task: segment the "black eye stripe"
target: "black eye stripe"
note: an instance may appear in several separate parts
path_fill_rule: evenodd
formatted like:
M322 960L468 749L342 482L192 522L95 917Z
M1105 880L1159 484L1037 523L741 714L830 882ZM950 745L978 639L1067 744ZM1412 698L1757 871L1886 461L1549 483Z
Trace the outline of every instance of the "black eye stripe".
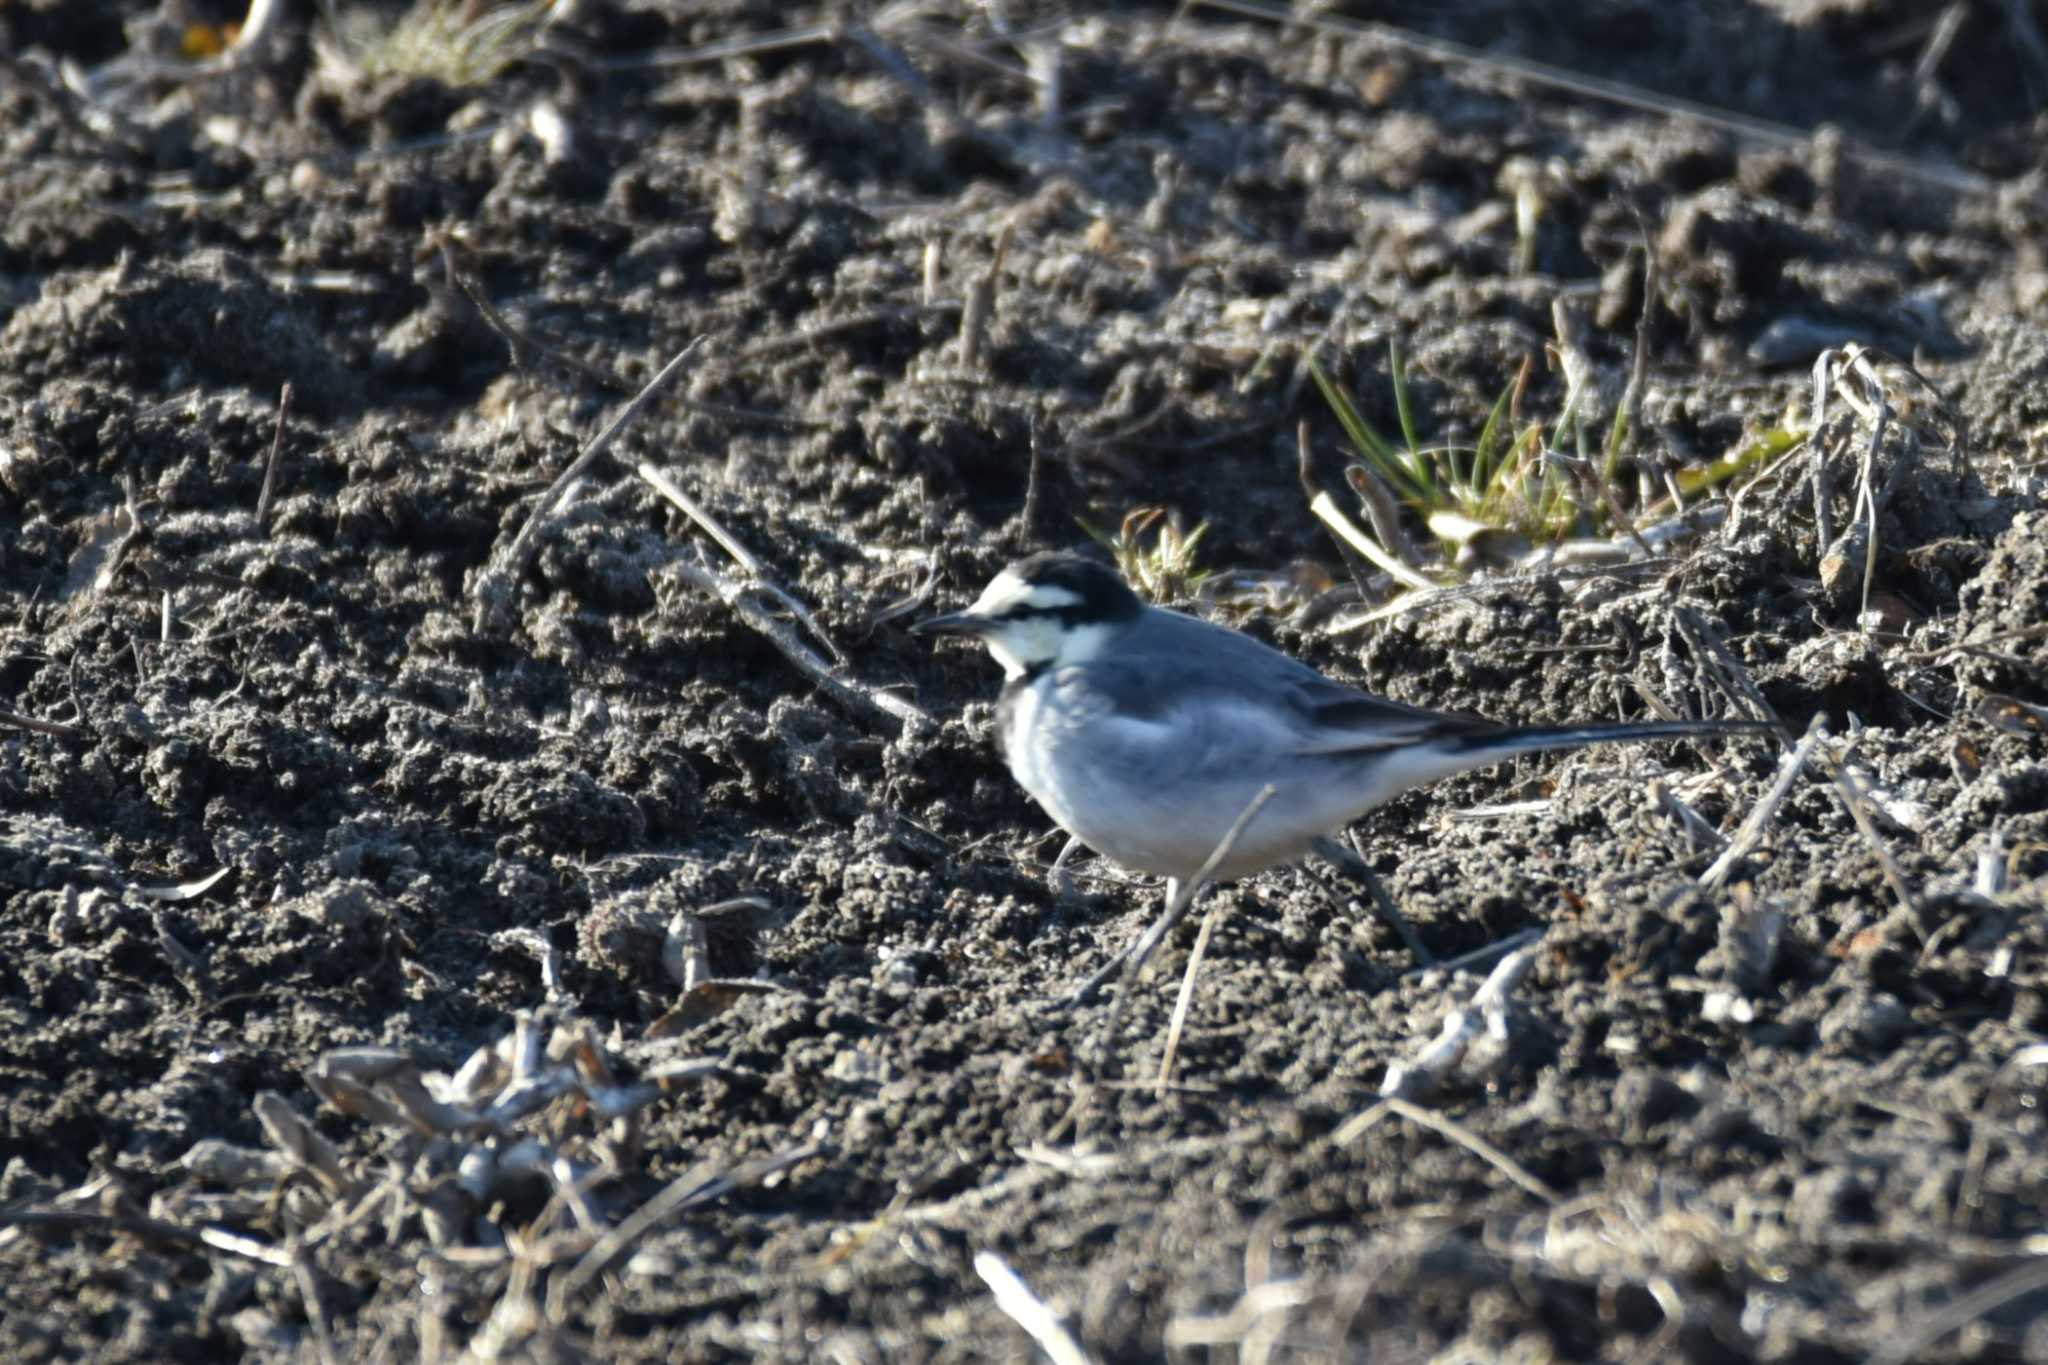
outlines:
M1000 619L1007 621L1020 621L1037 618L1054 617L1069 626L1080 624L1089 619L1089 614L1078 604L1050 606L1027 603L1018 603L1001 613Z

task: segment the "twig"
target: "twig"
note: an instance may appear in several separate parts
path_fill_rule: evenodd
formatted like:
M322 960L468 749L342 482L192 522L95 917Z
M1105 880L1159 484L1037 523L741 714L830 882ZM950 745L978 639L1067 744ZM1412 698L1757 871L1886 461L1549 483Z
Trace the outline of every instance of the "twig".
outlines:
M8 726L61 739L78 739L84 734L80 727L33 718L11 710L0 709L0 726Z
M1556 1204L1561 1197L1552 1187L1482 1137L1446 1116L1399 1097L1387 1097L1348 1121L1331 1136L1332 1143L1343 1147L1355 1141L1390 1113L1404 1117L1463 1146L1499 1170L1515 1183L1546 1203Z
M268 539L270 516L276 494L282 447L294 392L291 382L282 384L273 442L267 460L256 511L256 518L259 533Z
M703 530L753 579L756 586L783 605L827 650L838 664L844 665L846 657L808 608L777 583L760 560L714 517L704 505L686 492L658 466L644 462L636 467L637 475L671 501Z
M92 106L123 135L119 137L91 126L73 104L77 96L40 64L11 55L0 54L0 78L9 78L32 96L41 98L67 130L104 153L112 153L133 158L144 154L145 137L132 123L110 107Z
M1056 1365L1090 1365L1091 1359L1052 1309L994 1252L983 1251L976 1254L973 1264L976 1272L992 1291L998 1308L1028 1334Z
M940 577L939 557L934 552L926 560L923 577L910 594L870 614L868 619L869 635L877 627L922 611L933 599Z
M960 138L999 158L1015 161L1015 150L1001 139L978 128L935 90L903 53L883 39L874 29L861 25L844 27L841 35L864 53L882 73L899 84L924 109L937 126L942 139Z
M681 909L675 913L667 927L661 957L663 969L684 995L689 994L701 980L708 978L708 936L702 918L691 909Z
M1763 717L1779 728L1781 740L1789 733L1781 718L1757 685L1749 671L1728 647L1712 624L1690 606L1680 605L1673 611L1672 619L1681 636L1693 650L1696 657L1711 670L1725 695L1732 701L1747 703L1755 715Z
M1416 557L1400 523L1398 510L1382 477L1366 464L1355 463L1345 470L1347 483L1358 497L1376 537L1387 550L1405 563L1414 563Z
M230 1232L223 1228L207 1227L199 1230L198 1237L203 1244L280 1269L292 1269L297 1263L290 1252L255 1239Z
M159 1219L86 1210L29 1208L25 1209L0 1209L0 1229L19 1228L40 1234L61 1233L98 1233L130 1235L153 1245L193 1248L207 1243L202 1232Z
M1879 552L1879 495L1872 485L1876 455L1894 418L1893 408L1867 356L1860 348L1852 346L1844 363L1863 379L1875 410L1868 439L1864 444L1859 470L1858 500L1867 521L1863 547L1864 559L1858 621L1860 626L1868 617L1870 599Z
M534 928L522 926L500 931L490 937L491 947L520 950L531 956L539 965L546 997L552 1001L561 1000L564 994L560 952L546 935Z
M1315 475L1310 424L1305 418L1297 422L1297 472L1304 498L1311 503L1323 492ZM1371 594L1365 560L1341 537L1333 537L1337 550L1362 600L1368 599Z
M150 530L141 513L139 489L133 473L123 472L124 511L128 519L128 527L112 547L93 584L94 594L103 594L109 590L132 552L148 537Z
M1543 936L1544 930L1540 927L1531 927L1453 958L1412 968L1403 977L1413 979L1430 972L1452 972L1476 966L1534 943Z
M336 1150L275 1092L264 1092L252 1103L252 1109L272 1144L299 1169L311 1175L331 1197L341 1199L353 1198L360 1193L359 1184L349 1175Z
M497 556L480 577L476 590L476 629L493 630L499 628L510 607L513 581L524 572L541 528L555 512L567 489L574 484L675 377L685 360L703 343L702 336L690 342L650 381L553 481L511 543Z
M996 242L993 257L986 271L976 278L968 288L960 322L958 362L963 371L972 371L980 367L987 326L993 313L995 294L1001 271L1015 235L1015 224L1005 224Z
M902 724L925 727L933 725L932 718L916 704L846 676L810 650L786 624L761 608L750 596L750 590L705 565L694 565L678 561L669 568L693 587L717 598L745 625L760 634L795 667L836 702L856 714L881 715Z
M520 370L527 368L524 354L531 353L575 376L609 391L623 391L627 388L615 377L540 341L506 319L489 300L478 282L457 267L448 239L444 236L439 243L439 256L445 278L467 297L487 326L497 333L507 346L511 365Z
M1657 257L1646 224L1638 212L1636 221L1644 254L1643 302L1639 314L1633 343L1630 374L1621 402L1625 438L1631 444L1641 448L1640 421L1642 399L1646 388L1651 341L1651 326L1657 302ZM1675 512L1682 514L1685 506L1674 492L1673 507Z
M1869 801L1860 784L1846 766L1823 746L1816 749L1817 757L1832 780L1845 807L1879 863L1882 874L1898 900L1899 907L1916 938L1920 937L1918 903L1906 883L1903 872L1892 856L1869 813Z
M757 34L715 40L689 47L656 49L636 56L588 60L582 64L595 71L621 71L703 64L727 59L785 51L799 47L840 41L842 29L841 23L833 21L793 27Z
M1460 604L1494 594L1527 589L1541 585L1559 585L1592 577L1647 573L1668 568L1677 561L1665 556L1647 560L1635 560L1625 563L1549 568L1445 587L1430 584L1428 589L1406 593L1365 614L1333 624L1327 633L1335 637L1363 631L1378 622L1421 609L1443 605Z
M322 1365L333 1365L336 1359L332 1337L326 1313L320 1301L312 1265L304 1250L300 1248L292 1256L291 1267L314 1338Z
M548 1320L559 1324L566 1319L568 1309L590 1283L607 1270L624 1253L668 1219L719 1199L735 1190L759 1184L770 1177L823 1154L827 1149L824 1143L814 1143L741 1165L727 1174L704 1178L691 1171L670 1184L598 1241L567 1274L550 1282L547 1307Z
M1565 470L1583 491L1589 491L1600 500L1610 517L1646 559L1655 556L1655 551L1623 507L1609 481L1596 472L1587 458L1552 449L1542 451L1542 459Z
M1761 840L1820 742L1825 738L1824 715L1816 714L1798 745L1782 758L1779 773L1773 785L1745 819L1728 845L1698 879L1700 886L1716 891L1724 885L1735 866L1750 854Z
M1906 1365L1943 1337L2017 1299L2048 1287L2048 1258L2033 1258L1935 1311L1910 1327L1895 1331L1889 1342L1866 1358L1866 1365Z
M1194 1347L1238 1346L1234 1358L1249 1361L1257 1357L1242 1347L1267 1318L1313 1302L1318 1289L1305 1280L1279 1280L1250 1285L1230 1309L1219 1314L1186 1314L1169 1319L1163 1336L1171 1359Z
M1987 1085L1978 1103L1978 1114L1973 1124L1965 1171L1949 1220L1951 1229L1968 1232L1973 1213L1980 1201L1984 1172L1989 1159L1990 1135L1993 1128L1989 1106L1993 1098L2018 1071L2028 1067L2048 1065L2048 1045L2036 1043L2022 1048L2005 1060Z
M1311 512L1357 553L1407 586L1420 590L1435 589L1438 585L1407 565L1364 535L1345 515L1326 491L1319 491L1309 505Z
M1220 908L1213 905L1205 915L1192 948L1174 1008L1155 1084L1155 1093L1163 1098L1168 1091L1179 1045L1192 999L1195 983L1215 927L1220 917Z
M1365 887L1378 916L1397 933L1418 965L1426 968L1436 963L1435 956L1401 913L1366 857L1356 829L1347 831L1348 847L1331 836L1319 837L1312 845L1313 851ZM1303 871L1320 887L1332 904L1341 910L1344 903L1332 887L1322 881L1311 869L1304 867Z
M1031 538L1038 521L1043 477L1044 459L1042 422L1034 412L1029 426L1029 460L1026 490L1019 518L1021 532L1027 540Z
M619 376L582 360L546 342L506 318L489 300L478 281L470 274L457 269L446 238L439 243L445 275L473 304L484 322L506 342L514 369L526 369L521 353L528 352L602 390L613 393L632 393L632 386ZM713 403L677 395L668 400L678 409L728 423L765 425L795 430L823 429L831 425L830 421Z
M962 306L958 301L940 300L929 308L899 307L878 308L826 322L796 333L767 338L740 352L735 360L742 365L752 365L790 351L800 350L814 342L886 322L915 322L921 313L942 313L958 309Z
M1379 1090L1382 1097L1407 1099L1432 1092L1451 1069L1457 1065L1482 1029L1500 1039L1507 1036L1507 1002L1535 962L1535 943L1513 951L1499 963L1477 989L1466 1006L1451 1012L1444 1020L1439 1035L1409 1061L1391 1064Z
M1340 36L1368 37L1437 62L1461 64L1510 76L1534 85L1691 122L1774 147L1803 152L1813 145L1813 133L1807 130L1739 114L1616 81L1593 77L1527 58L1506 57L1447 40L1426 36L1381 23L1352 20L1321 13L1311 17L1259 0L1197 0L1202 5L1290 27L1297 26ZM1995 182L1964 170L1857 147L1850 154L1875 171L1906 177L1959 194L1985 194L1997 188Z

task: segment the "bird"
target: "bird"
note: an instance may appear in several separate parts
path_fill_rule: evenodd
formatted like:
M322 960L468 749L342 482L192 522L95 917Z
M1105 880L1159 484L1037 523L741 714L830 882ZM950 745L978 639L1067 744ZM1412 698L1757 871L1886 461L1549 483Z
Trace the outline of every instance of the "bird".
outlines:
M911 627L916 634L969 637L984 645L1006 674L996 714L999 744L1012 776L1070 838L1054 863L1055 875L1081 846L1131 870L1165 877L1169 904L1209 861L1264 789L1273 788L1207 875L1223 883L1337 849L1328 836L1412 788L1525 754L1621 742L1695 738L1770 727L1755 722L1693 719L1522 727L1407 705L1344 684L1237 630L1144 602L1112 567L1077 552L1048 550L1009 563L965 610L926 618Z

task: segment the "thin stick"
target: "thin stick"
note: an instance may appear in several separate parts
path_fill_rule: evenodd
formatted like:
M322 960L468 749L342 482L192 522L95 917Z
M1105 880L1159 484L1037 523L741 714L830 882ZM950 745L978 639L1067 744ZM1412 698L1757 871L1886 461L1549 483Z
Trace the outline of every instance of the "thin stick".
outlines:
M1544 460L1563 468L1571 475L1582 490L1590 490L1603 504L1609 515L1646 558L1654 558L1656 553L1623 507L1608 480L1596 473L1587 458L1547 449L1543 453Z
M97 596L110 590L130 555L149 536L149 528L142 516L137 483L132 473L123 472L124 509L129 525L113 546L94 580L93 591Z
M273 442L268 457L256 512L259 533L268 538L270 516L276 492L283 440L294 393L292 384L287 382L282 385Z
M1438 1034L1409 1060L1390 1065L1378 1092L1385 1098L1416 1098L1433 1091L1466 1054L1472 1042L1485 1030L1504 1039L1508 1028L1507 1009L1511 997L1535 962L1534 945L1516 950L1497 964L1467 1002L1447 1015Z
M1315 475L1310 425L1306 418L1297 422L1297 473L1305 499L1312 503L1322 492ZM1343 538L1336 538L1335 543L1341 558L1360 595L1361 600L1369 599L1371 591L1365 566L1360 557Z
M996 291L1003 266L1015 236L1015 224L1005 224L997 240L992 259L986 271L970 283L964 303L959 332L958 363L963 370L971 371L979 368L988 324L993 312Z
M1622 409L1625 435L1629 443L1640 449L1644 443L1640 434L1641 406L1646 384L1651 340L1650 331L1656 303L1657 259L1646 225L1638 213L1637 223L1644 253L1643 301L1635 331L1630 375L1622 400ZM1682 501L1674 497L1674 512L1683 513Z
M1918 903L1906 884L1903 872L1894 859L1869 814L1867 796L1848 768L1822 747L1817 752L1820 762L1830 775L1844 805L1877 859L1882 873L1915 935L1919 937Z
M1090 1365L1091 1359L1052 1309L994 1252L983 1251L976 1254L973 1264L976 1272L992 1291L999 1309L1029 1335L1056 1365Z
M31 1208L27 1209L0 1209L0 1230L23 1228L44 1236L66 1233L80 1234L129 1235L154 1246L192 1249L209 1243L204 1232L159 1219L78 1209Z
M541 529L557 509L567 489L580 478L675 377L685 361L705 340L699 336L679 351L553 481L510 544L498 555L480 578L476 591L478 630L494 628L509 607L513 581L524 572Z
M30 717L8 709L0 709L0 726L8 726L61 739L77 739L84 733L79 727Z
M208 1227L199 1230L198 1235L200 1241L207 1246L251 1259L278 1269L291 1269L297 1264L291 1253L252 1238L233 1233L224 1228Z
M745 1164L724 1175L702 1178L693 1171L672 1182L597 1242L567 1274L550 1282L546 1316L556 1324L565 1320L568 1309L585 1288L625 1252L669 1218L711 1202L820 1155L826 1150L823 1144L815 1143Z
M1286 26L1300 26L1335 35L1367 37L1439 62L1461 64L1509 76L1537 85L1668 117L1684 119L1743 138L1785 149L1808 149L1814 141L1811 131L1739 114L1619 82L1585 75L1531 59L1501 56L1447 40L1430 37L1384 24L1345 19L1325 14L1309 17L1257 0L1197 0L1205 6ZM1967 171L1857 147L1850 155L1873 170L1909 177L1959 194L1984 194L1996 189L1995 182Z
M1673 613L1672 619L1680 634L1714 675L1724 693L1731 701L1746 702L1755 714L1764 718L1779 728L1781 741L1790 733L1776 710L1770 705L1748 670L1727 646L1710 622L1690 607L1679 607Z
M1419 965L1427 967L1435 963L1436 958L1398 909L1365 855L1357 830L1347 831L1348 847L1329 835L1316 840L1312 846L1315 852L1365 887L1380 918L1394 929ZM1343 900L1309 868L1304 870L1339 910L1343 907Z
M923 315L948 312L962 307L958 300L940 300L928 308L904 307L879 308L818 324L801 332L764 339L741 351L734 359L740 365L752 365L790 351L800 350L812 343L886 322L914 323Z
M1597 576L1640 575L1667 568L1678 562L1668 556L1655 559L1542 569L1448 587L1431 586L1429 590L1408 592L1362 615L1333 624L1326 633L1336 637L1359 632L1380 621L1422 609L1474 601L1501 592L1540 585L1559 585Z
M1946 1304L1911 1327L1895 1333L1885 1345L1866 1358L1866 1365L1906 1365L1943 1337L2017 1299L2048 1287L2048 1259L2034 1258L1965 1295Z
M611 58L586 62L589 68L596 71L617 71L690 65L789 50L797 47L840 41L841 25L835 21L809 25L738 37L720 39L689 47L657 49L637 56Z
M1825 734L1824 716L1816 714L1798 745L1782 759L1777 779L1761 801L1750 812L1726 848L1698 879L1701 886L1714 891L1723 886L1736 865L1749 855L1760 842Z
M1185 918L1211 877L1216 876L1249 825L1274 797L1277 788L1269 781L1223 833L1223 840L1202 860L1202 864L1167 903L1165 911L1124 959L1124 973L1116 989L1116 996L1096 1036L1099 1055L1106 1047L1140 974L1168 935Z
M1508 954L1535 942L1543 936L1544 930L1540 927L1532 927L1456 957L1410 969L1404 976L1411 979L1433 971L1452 972L1477 965Z
M1025 496L1020 513L1020 530L1026 538L1030 538L1038 522L1044 462L1042 422L1035 413L1030 420L1029 435L1029 461Z
M1515 1183L1546 1203L1554 1204L1560 1201L1560 1195L1545 1182L1482 1137L1445 1116L1402 1098L1390 1097L1381 1100L1343 1125L1331 1138L1336 1146L1350 1145L1391 1112L1456 1142L1498 1169Z
M767 639L788 661L843 707L858 713L883 715L901 724L932 726L932 718L914 703L848 677L811 651L785 623L766 611L750 597L748 588L706 566L675 562L669 568L692 586L719 599L741 622Z
M319 1299L318 1286L311 1263L303 1249L299 1249L292 1259L293 1275L301 1296L305 1313L312 1328L318 1353L323 1365L333 1365L336 1360L332 1336L326 1313Z
M1185 971L1172 1016L1158 1074L1155 1083L1155 1093L1163 1098L1168 1091L1177 1054L1194 991L1195 982L1220 914L1220 907L1212 906L1206 914L1200 927Z
M1892 408L1866 357L1858 356L1856 362L1877 396L1877 415L1864 448L1861 462L1859 495L1866 517L1864 560L1858 620L1859 626L1867 619L1879 552L1878 492L1871 486L1877 452L1892 420Z
M764 564L697 500L685 491L659 467L643 462L636 467L636 473L675 505L714 540L754 581L757 586L784 605L827 650L838 664L846 663L846 657L808 608L782 587L768 572Z
M1832 520L1832 482L1828 467L1830 455L1827 433L1828 396L1832 386L1831 377L1839 354L1831 348L1823 351L1816 359L1813 371L1813 410L1812 429L1807 441L1813 456L1812 488L1814 511L1816 553L1824 557L1835 542Z
M1407 586L1421 590L1435 589L1438 585L1404 563L1364 535L1345 515L1325 490L1317 493L1310 506L1311 512L1356 552Z

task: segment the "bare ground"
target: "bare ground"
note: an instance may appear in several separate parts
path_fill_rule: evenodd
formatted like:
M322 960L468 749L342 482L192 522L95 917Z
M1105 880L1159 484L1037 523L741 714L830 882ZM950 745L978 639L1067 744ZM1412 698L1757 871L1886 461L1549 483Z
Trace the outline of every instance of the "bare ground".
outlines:
M203 78L161 70L90 105L63 91L48 58L109 70L142 6L28 3L1 12L0 321L0 1349L9 1359L983 1359L1033 1349L988 1286L999 1257L1094 1358L2048 1360L2042 1052L2048 997L2048 637L2041 55L2028 7L1969 7L1952 35L1928 3L1462 5L1435 35L1829 134L1787 145L1401 46L1222 13L893 10L878 27L833 6L586 4L487 84L343 76L288 29L257 63ZM1429 440L1468 443L1526 357L1531 411L1556 411L1552 304L1566 299L1614 401L1635 341L1645 241L1658 260L1636 463L1700 465L1809 410L1814 354L1857 340L1913 361L1932 391L1887 368L1896 419L1871 455L1878 557L1831 561L1803 455L1747 489L1720 529L1659 563L1487 585L1349 634L1241 603L1230 619L1332 672L1408 701L1537 722L1716 704L1744 677L1791 732L1830 730L1760 841L1716 880L1701 876L1780 771L1775 742L1595 754L1468 777L1396 802L1360 827L1369 860L1439 957L1543 930L1501 1030L1439 1079L1435 1129L1400 1113L1348 1124L1474 993L1480 971L1415 973L1398 939L1292 872L1226 889L1168 1091L1152 1087L1189 934L1120 1006L1045 1009L1152 914L1157 894L1096 864L1064 900L1042 875L1056 842L991 748L992 667L910 638L887 608L925 586L953 604L1008 558L1156 504L1208 526L1209 568L1346 577L1296 477L1295 423L1312 423L1320 482L1340 490L1341 438L1297 359L1316 345L1387 431L1391 336ZM817 616L855 690L821 689L695 574L746 575L629 469L658 462ZM509 566L502 557L553 478L661 364L700 337L682 371ZM411 1067L450 1073L526 1021L530 1039L441 1096L477 1122L433 1121ZM1828 518L1853 526L1868 422L1841 416ZM676 912L753 898L702 921L708 983L678 1001ZM699 46L833 19L852 25L733 56ZM985 275L994 301L978 357L962 357L961 316ZM288 383L273 505L257 509ZM1024 75L1058 53L1060 103Z

